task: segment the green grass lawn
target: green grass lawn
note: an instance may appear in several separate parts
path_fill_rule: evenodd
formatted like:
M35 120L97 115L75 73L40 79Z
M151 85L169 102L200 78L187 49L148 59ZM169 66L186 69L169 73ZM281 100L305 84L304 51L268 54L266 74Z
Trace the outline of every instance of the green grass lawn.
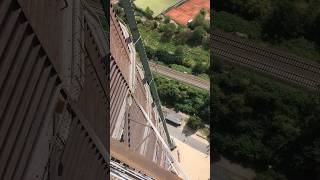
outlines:
M176 3L180 1L181 0L135 0L134 2L136 6L144 10L148 7L154 12L154 16L156 16L158 15Z

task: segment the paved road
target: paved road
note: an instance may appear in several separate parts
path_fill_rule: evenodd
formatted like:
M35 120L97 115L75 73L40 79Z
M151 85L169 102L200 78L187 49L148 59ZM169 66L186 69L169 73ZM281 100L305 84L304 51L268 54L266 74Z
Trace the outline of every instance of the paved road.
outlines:
M200 78L193 75L187 74L177 71L165 66L157 64L153 62L149 62L150 67L152 71L160 74L183 82L200 88L209 91L210 89L210 83L208 80L204 80Z
M168 123L167 124L168 130L170 135L175 138L181 141L185 141L183 142L185 143L196 149L200 151L200 152L207 153L207 144L204 143L199 141L191 136L185 136L185 134L183 133L181 128L177 128Z
M245 168L239 164L230 161L221 156L219 161L217 161L211 162L211 173L212 179L227 180L251 180L255 179L256 176L255 171L249 168Z

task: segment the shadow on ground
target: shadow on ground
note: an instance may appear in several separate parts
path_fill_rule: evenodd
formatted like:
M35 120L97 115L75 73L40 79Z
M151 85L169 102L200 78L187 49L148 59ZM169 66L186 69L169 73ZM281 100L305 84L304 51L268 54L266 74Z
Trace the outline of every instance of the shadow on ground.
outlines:
M196 130L194 130L190 128L186 125L183 127L182 133L186 136L190 136L196 133Z

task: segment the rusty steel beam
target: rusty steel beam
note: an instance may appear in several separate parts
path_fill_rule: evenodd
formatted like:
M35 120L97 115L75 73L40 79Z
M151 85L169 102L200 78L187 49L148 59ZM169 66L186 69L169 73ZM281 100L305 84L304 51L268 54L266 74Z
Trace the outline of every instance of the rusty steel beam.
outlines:
M110 155L116 159L130 166L130 167L143 172L150 176L151 177L157 179L176 180L180 180L182 179L175 174L161 167L149 160L145 159L146 158L133 150L127 147L126 145L115 140L111 140L110 147L111 147L110 151Z

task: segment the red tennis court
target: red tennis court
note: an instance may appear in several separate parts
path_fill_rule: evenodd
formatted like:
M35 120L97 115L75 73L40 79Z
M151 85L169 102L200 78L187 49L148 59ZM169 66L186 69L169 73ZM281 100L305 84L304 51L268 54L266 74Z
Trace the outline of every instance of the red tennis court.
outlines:
M170 10L164 15L172 17L170 18L172 19L178 23L185 25L187 25L188 21L194 18L195 14L196 16L202 8L206 9L209 13L210 9L210 0L189 0L177 7L175 7ZM209 14L208 12L208 17L206 18L209 18Z

